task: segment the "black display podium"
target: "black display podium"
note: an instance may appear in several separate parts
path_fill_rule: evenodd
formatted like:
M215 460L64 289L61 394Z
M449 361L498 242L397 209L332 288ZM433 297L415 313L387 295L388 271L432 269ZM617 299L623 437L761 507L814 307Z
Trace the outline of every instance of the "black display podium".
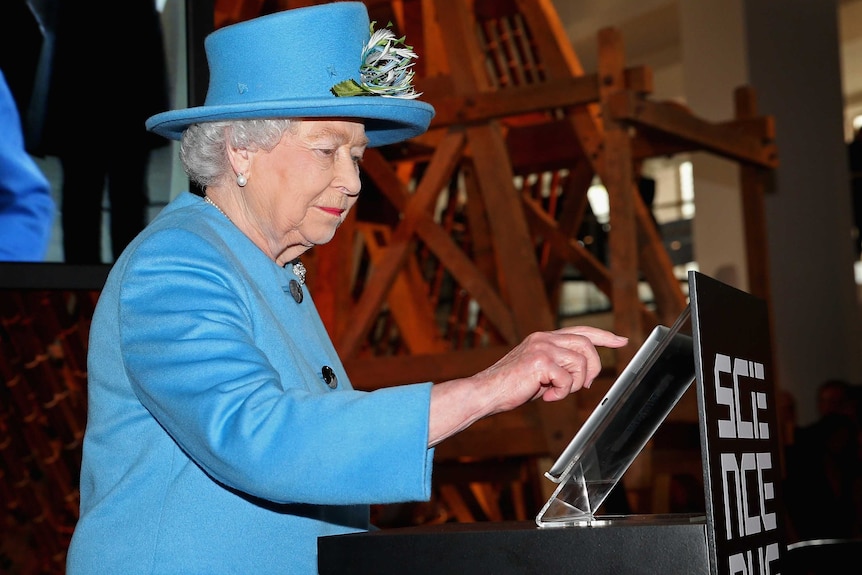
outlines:
M665 515L593 516L601 499L592 500L595 493L605 494L625 471L631 458L605 457L611 448L597 441L595 465L584 455L574 455L555 492L533 522L496 522L413 527L318 538L319 575L454 574L520 575L525 574L580 573L617 575L671 573L722 575L788 575L799 572L787 556L779 463L780 451L767 305L764 301L692 270L688 275L694 358L694 362L705 493L705 515ZM625 427L635 426L654 402L648 399ZM625 433L609 427L614 443L624 443ZM653 433L663 418L644 430L644 438Z
M629 516L619 522L610 521L603 525L572 528L540 528L533 522L494 522L412 527L319 538L319 575L451 575L460 574L483 575L546 575L556 573L588 573L592 575L653 575L659 573L709 574L708 543L704 516Z

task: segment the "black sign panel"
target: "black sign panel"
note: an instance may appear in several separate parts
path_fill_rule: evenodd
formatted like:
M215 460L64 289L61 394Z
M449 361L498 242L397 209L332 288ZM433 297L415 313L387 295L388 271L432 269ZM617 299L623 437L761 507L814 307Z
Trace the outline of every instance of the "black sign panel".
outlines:
M764 301L697 272L689 272L689 290L692 309L697 389L704 472L711 573L718 575L775 575L782 572L786 552L785 515L781 489L781 465L776 393L772 360L768 308Z

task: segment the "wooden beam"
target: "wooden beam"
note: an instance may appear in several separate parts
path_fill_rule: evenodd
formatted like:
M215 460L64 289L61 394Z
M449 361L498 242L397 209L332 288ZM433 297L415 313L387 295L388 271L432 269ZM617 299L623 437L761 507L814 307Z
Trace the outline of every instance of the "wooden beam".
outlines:
M431 124L431 129L446 127L451 125L484 123L490 120L522 115L562 108L578 107L597 102L599 98L599 77L595 73L590 75L549 80L540 84L531 84L462 95L447 93L436 94L432 83L427 90L423 88L425 97L434 102L435 116ZM649 90L649 72L644 68L634 68L626 71L626 87L636 93L642 93Z
M621 365L627 364L644 338L643 325L639 311L640 304L638 251L633 186L634 178L630 139L627 126L612 117L605 117L604 129L603 170L599 173L609 195L609 214L610 230L608 237L612 301L614 308L614 329L616 333L629 337L633 344L619 349L617 358ZM622 75L624 56L621 34L613 28L605 28L599 32L599 72L602 78L601 89L602 109L607 110L610 102L623 87Z
M485 55L477 48L476 23L471 4L466 2L453 2L449 0L433 0L438 28L441 34L443 47L445 48L452 79L452 86L457 94L485 92L493 88L486 66ZM432 96L439 96L443 94L428 94L428 98L437 106L437 99Z
M621 122L626 122L638 127L642 126L689 143L701 150L705 150L735 161L752 164L766 168L775 168L777 164L777 154L774 141L752 136L744 126L750 126L751 120L744 124L717 124L708 122L689 113L677 104L666 102L652 102L631 91L620 91L608 96L606 110L609 118ZM760 131L769 132L768 126L763 126Z
M770 331L774 333L774 325L773 302L770 277L770 263L768 249L768 224L766 212L766 194L773 191L772 184L773 172L762 167L744 163L740 168L740 177L742 208L747 260L747 268L750 293L765 300ZM736 89L734 93L735 115L740 122L757 116L757 103L755 91L746 85ZM776 369L771 375L771 381L776 391L781 388L780 375ZM771 350L771 365L778 366L776 359L776 351L774 346ZM786 463L781 460L782 469Z
M702 147L698 144L681 138L678 135L651 129L642 124L637 126L637 130L632 139L632 153L635 161L640 161L651 158L672 156L679 154L701 151ZM715 124L729 131L742 133L763 142L770 142L775 140L774 118L767 116L744 119L736 119Z
M768 184L769 172L757 166L743 165L740 172L744 227L747 259L747 269L749 281L749 291L754 295L770 301L771 292L769 267L767 222L765 200L766 193L770 190ZM750 87L740 87L735 92L735 114L741 121L750 119L756 115L756 95Z
M633 182L632 190L639 250L638 256L640 268L652 290L654 299L658 312L659 322L665 325L671 325L688 302L673 274L673 264L655 225L652 215L643 200L636 186Z
M525 218L519 194L514 185L514 178L499 123L492 121L486 125L467 128L473 158L489 223L493 234L499 272L503 280L502 288L513 312L520 337L524 337L532 332L553 329L556 325L556 314L551 311L541 278L534 247Z

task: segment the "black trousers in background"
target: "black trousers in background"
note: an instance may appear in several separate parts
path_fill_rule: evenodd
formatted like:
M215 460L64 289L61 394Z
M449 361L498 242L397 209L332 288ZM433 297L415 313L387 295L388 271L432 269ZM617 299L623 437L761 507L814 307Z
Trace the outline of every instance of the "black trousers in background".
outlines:
M64 258L66 263L81 264L102 264L102 224L104 192L106 188L109 202L109 224L112 261L116 259L132 239L143 229L147 222L149 200L147 178L150 150L131 152L126 151L115 154L105 154L99 162L99 154L92 154L92 150L83 150L81 155L60 157L63 178L61 207L62 217Z

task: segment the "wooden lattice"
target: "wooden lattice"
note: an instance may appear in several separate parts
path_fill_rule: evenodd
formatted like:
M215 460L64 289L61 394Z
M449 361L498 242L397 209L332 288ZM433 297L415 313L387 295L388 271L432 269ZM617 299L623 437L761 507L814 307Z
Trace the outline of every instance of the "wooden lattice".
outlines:
M25 573L63 573L65 569L65 554L78 514L78 476L80 471L81 445L86 418L86 349L88 329L97 293L87 291L25 290L18 292L7 290L0 305L0 373L5 385L0 386L0 487L3 493L2 524L3 558L16 564L16 569L29 565Z

